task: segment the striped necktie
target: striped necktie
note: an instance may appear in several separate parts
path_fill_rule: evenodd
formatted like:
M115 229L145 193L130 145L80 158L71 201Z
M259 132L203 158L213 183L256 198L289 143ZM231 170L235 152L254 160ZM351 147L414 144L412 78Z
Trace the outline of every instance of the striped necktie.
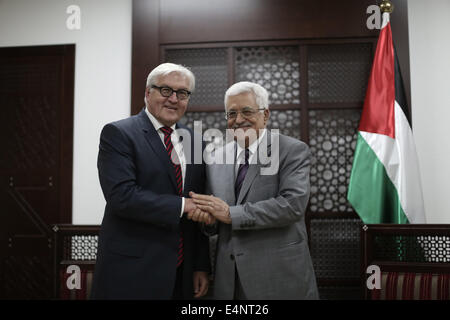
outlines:
M249 167L249 149L245 149L245 162L246 163L240 164L238 171L237 177L235 183L235 195L236 201L238 200L240 191L241 190L244 179Z
M170 159L172 160L172 155L173 147L171 136L173 129L169 127L165 126L159 129L164 133L164 142ZM183 186L181 166L180 164L176 164L172 161L172 164L174 168L176 180L178 195L182 196ZM179 249L178 254L177 267L179 267L183 261L183 237L180 230L180 236Z

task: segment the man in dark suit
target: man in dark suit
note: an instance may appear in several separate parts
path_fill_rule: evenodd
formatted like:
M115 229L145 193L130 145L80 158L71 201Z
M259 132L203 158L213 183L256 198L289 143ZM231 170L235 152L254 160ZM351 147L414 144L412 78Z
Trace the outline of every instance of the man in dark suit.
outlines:
M195 210L196 206L188 196L189 191L203 192L205 173L203 164L194 164L192 151L187 153L175 128L185 128L176 123L186 111L190 95L195 86L195 78L191 71L180 65L166 63L158 66L148 76L145 94L145 108L137 115L106 125L101 132L98 160L99 179L106 201L106 207L99 237L98 250L91 299L190 299L205 295L208 289L208 273L210 268L208 239L200 231L197 223L185 218L185 213Z

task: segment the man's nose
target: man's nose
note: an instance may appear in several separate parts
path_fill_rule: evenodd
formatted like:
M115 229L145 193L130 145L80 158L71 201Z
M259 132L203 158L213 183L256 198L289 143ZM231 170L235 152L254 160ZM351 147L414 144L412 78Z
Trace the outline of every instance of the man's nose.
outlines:
M172 92L172 93L168 98L168 100L172 103L177 103L178 101L178 97L176 96L176 92Z
M236 120L235 120L237 124L238 124L242 123L246 121L246 119L242 114L242 112L238 112L236 116Z

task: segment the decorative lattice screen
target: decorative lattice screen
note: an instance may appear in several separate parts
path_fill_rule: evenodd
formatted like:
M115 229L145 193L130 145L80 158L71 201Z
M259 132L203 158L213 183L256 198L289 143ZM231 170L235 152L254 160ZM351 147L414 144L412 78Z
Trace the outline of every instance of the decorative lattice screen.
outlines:
M97 249L98 237L97 235L75 235L71 236L66 236L64 239L64 255L63 259L67 260L82 261L92 260L96 260Z
M228 84L227 55L226 49L218 48L213 48L209 49L196 49L166 50L166 62L180 63L189 67L196 77L196 89L191 98L190 105L195 105L199 106L212 105L219 106L223 105L224 92L226 91Z
M309 220L310 247L322 299L359 299L361 291L359 287L344 281L349 279L358 280L360 275L360 260L359 233L361 222L358 218L334 218L328 219L326 215L338 214L351 215L353 211L346 198L357 134L358 125L372 62L373 42L356 43L305 43L297 42L291 45L249 45L212 49L166 49L166 61L184 64L192 68L198 80L198 97L192 98L190 106L202 106L201 112L188 112L182 120L188 127L193 127L193 120L203 120L203 130L210 128L224 130L227 124L224 118L223 97L228 85L227 78L232 83L240 81L252 81L260 84L268 90L272 115L267 128L279 129L281 133L300 139L309 144L311 152L311 194L308 212ZM321 279L335 279L335 284L321 284Z

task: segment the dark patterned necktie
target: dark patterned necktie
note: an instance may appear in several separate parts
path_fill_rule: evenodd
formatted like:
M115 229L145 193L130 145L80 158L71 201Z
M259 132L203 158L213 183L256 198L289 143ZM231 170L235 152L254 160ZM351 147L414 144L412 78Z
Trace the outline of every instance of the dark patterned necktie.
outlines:
M181 166L180 164L175 164L172 160L172 156L173 146L171 136L173 129L165 126L160 129L164 134L164 141L169 157L171 160L174 168L176 180L178 195L182 196L183 186ZM178 254L177 267L180 266L183 261L183 237L180 231L180 236L179 249Z
M248 170L249 164L249 150L245 148L245 162L244 164L240 164L238 171L237 177L235 183L235 195L236 201L237 201L246 174Z

